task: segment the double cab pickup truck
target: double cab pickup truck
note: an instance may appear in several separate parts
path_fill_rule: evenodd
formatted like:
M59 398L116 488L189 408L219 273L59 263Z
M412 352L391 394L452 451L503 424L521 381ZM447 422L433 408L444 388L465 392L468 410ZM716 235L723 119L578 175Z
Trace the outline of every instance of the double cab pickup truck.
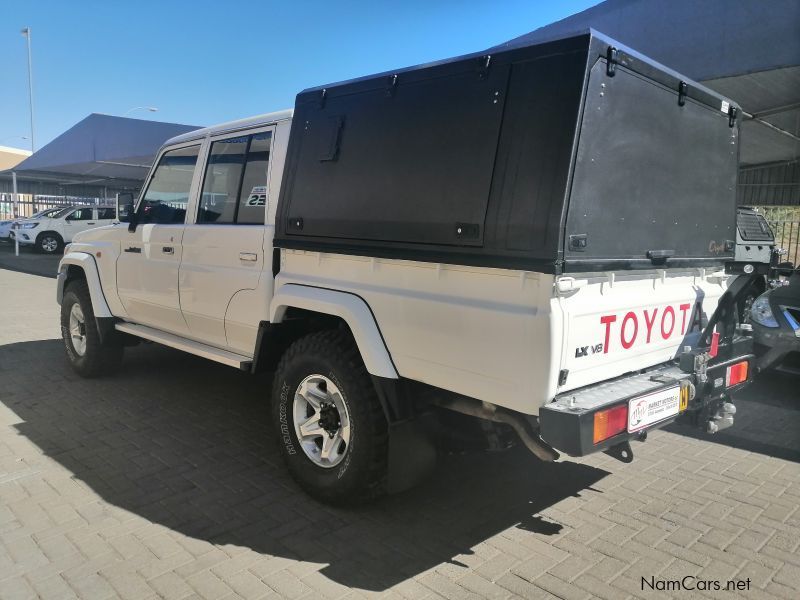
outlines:
M273 373L271 418L280 449L294 478L311 494L327 502L360 502L412 484L434 457L438 415L467 414L489 437L514 436L543 461L604 451L624 461L632 459L631 442L680 417L712 432L733 424L733 394L752 378L752 342L735 315L748 276L730 277L723 268L735 253L738 108L733 102L594 31L546 43L514 47L306 90L297 95L295 108L194 131L165 142L137 198L118 196L119 223L76 234L59 266L58 295L65 352L76 372L87 377L112 373L130 344L146 339L246 371Z

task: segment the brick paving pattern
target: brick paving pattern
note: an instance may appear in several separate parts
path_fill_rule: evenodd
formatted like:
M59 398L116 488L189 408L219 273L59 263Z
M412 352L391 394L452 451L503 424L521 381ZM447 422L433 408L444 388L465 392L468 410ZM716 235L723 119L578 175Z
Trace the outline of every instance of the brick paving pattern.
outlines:
M678 426L653 433L645 444L634 444L635 461L628 466L603 455L542 466L522 450L445 456L433 477L416 489L358 510L338 510L319 504L302 494L285 472L267 424L268 381L154 345L141 345L128 351L122 372L111 378L83 381L68 368L60 345L53 279L0 270L2 309L0 336L0 599L34 598L131 599L166 598L566 598L798 598L800 579L800 403L796 379L778 375L755 386L740 400L736 427L710 439ZM643 592L641 578L675 579L688 575L719 580L751 578L751 590L740 592Z

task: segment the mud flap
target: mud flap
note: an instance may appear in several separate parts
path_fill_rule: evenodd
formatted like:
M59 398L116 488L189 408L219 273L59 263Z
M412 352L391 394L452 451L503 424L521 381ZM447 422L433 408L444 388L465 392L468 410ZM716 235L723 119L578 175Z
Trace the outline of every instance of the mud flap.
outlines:
M389 425L389 453L388 462L387 493L392 494L398 493L413 487L433 472L436 464L437 452L431 435L432 427L428 424L426 415L421 415L416 418L394 423Z

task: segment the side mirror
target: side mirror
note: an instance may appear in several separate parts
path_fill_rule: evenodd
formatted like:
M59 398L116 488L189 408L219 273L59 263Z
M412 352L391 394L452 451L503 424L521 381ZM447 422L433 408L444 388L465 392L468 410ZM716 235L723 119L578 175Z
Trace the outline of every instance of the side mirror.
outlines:
M122 223L128 223L131 231L135 230L135 207L133 193L123 192L125 193L117 193L116 200L117 218Z

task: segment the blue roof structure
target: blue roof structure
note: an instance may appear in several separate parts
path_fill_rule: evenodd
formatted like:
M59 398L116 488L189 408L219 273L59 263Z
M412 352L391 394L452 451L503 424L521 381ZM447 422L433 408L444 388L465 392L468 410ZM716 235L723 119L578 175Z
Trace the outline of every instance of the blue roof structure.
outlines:
M93 113L78 123L12 169L21 177L68 183L127 183L142 182L160 146L169 138L200 128L196 126L121 117Z
M796 0L669 0L606 0L586 10L511 40L492 49L499 50L565 37L591 28L610 37L736 101L745 111L742 124L740 161L742 165L762 165L798 160L800 156L800 3Z

